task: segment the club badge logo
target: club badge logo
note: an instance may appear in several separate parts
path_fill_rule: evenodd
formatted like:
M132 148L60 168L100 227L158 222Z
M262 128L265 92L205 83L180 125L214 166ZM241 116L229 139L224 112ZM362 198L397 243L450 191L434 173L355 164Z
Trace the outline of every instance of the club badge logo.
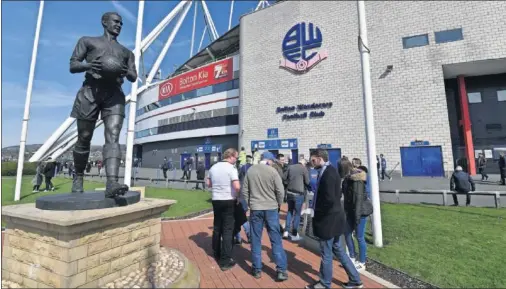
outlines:
M320 49L323 42L322 34L319 28L311 23L306 26L306 22L300 22L291 27L286 34L282 43L282 52L284 58L280 60L280 67L289 70L293 72L302 74L307 72L317 64L328 57L328 54L326 50Z

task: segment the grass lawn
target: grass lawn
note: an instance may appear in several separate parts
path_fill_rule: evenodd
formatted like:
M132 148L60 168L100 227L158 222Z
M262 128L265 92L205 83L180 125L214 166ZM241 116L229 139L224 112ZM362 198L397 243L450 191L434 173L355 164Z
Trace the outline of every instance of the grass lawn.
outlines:
M170 207L170 209L163 213L163 217L175 217L184 216L192 213L201 211L212 207L210 200L210 193L203 191L195 191L171 189L150 187L146 187L146 197L151 198L172 199L177 200L176 204ZM20 202L14 202L15 177L4 177L1 184L2 192L2 206L25 203L33 203L38 197L51 194L63 193L67 193L71 191L72 179L58 177L51 180L57 189L53 192L48 192L32 193L32 185L31 183L32 177L24 177L22 187ZM85 181L84 186L85 190L91 191L97 188L102 188L105 186L104 182L97 182ZM40 187L45 188L44 184Z
M506 209L500 209L432 206L428 205L387 204L382 203L382 218L384 245L382 249L376 248L372 245L368 245L368 255L376 260L440 287L460 287L503 288L506 284L506 277L504 261L506 257Z

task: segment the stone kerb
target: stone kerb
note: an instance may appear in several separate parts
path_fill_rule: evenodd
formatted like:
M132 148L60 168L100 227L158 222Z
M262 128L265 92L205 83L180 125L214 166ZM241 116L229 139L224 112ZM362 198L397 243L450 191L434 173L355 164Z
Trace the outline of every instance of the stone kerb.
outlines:
M54 288L99 287L157 261L160 248L161 214L177 201L172 200L142 199L139 203L125 207L83 211L45 211L37 209L31 204L2 207L2 215L6 225L2 262L2 278L18 283L24 287L37 288L56 287Z

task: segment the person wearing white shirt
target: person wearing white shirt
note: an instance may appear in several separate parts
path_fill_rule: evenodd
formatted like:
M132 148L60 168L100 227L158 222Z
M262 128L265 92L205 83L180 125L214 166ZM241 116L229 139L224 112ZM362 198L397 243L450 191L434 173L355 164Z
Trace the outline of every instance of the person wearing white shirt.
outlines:
M234 267L236 263L232 258L233 238L233 232L235 223L234 214L235 207L240 189L240 184L237 170L235 164L238 158L238 154L237 150L230 148L223 153L223 160L217 163L211 167L207 181L207 186L212 190L212 202L214 215L213 228L212 244L214 256L220 267L224 271L228 270Z

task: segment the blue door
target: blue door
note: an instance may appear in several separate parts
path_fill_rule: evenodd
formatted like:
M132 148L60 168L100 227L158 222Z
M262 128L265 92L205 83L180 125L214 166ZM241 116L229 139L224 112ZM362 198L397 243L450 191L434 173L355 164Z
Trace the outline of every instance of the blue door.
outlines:
M291 150L291 156L292 164L297 164L298 162L298 149L293 149L295 150Z
M401 147L401 160L403 176L414 176L437 177L444 177L444 169L443 164L442 151L440 146L421 146L419 147Z
M339 161L341 158L341 149L337 148L335 149L327 149L329 157L329 161L331 165L337 168L337 165Z
M211 166L211 154L209 153L205 153L205 166L206 170L209 170Z
M184 169L185 161L192 155L188 153L185 153L180 155L180 168L183 169Z

